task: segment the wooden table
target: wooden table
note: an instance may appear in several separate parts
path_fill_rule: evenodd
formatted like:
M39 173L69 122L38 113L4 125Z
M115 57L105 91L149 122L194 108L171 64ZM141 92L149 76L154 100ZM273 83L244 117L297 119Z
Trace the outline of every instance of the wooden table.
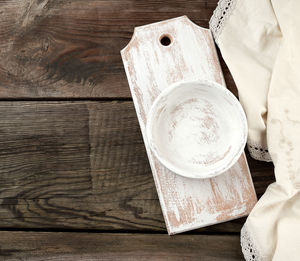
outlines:
M52 0L2 0L0 4L0 202L0 260L202 260L242 260L239 242L239 232L245 218L170 237L167 233L149 165L119 52L130 40L134 27L186 14L192 20L201 26L206 27L218 0L169 1L105 0ZM258 196L262 195L268 184L273 181L273 165L253 160L247 156ZM228 88L236 94L236 88L228 70L222 60L221 61Z

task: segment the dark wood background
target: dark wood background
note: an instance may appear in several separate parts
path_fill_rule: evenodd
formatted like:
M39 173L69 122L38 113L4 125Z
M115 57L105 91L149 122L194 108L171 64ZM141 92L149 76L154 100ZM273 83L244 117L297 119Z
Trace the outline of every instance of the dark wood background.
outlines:
M174 0L170 1L154 0L0 0L0 260L154 260L243 260L239 244L239 232L245 218L170 237L166 234L166 230L140 131L119 52L130 40L134 27L182 15L186 15L200 26L208 27L208 22L217 4L217 0ZM262 195L268 184L273 181L273 164L254 161L247 156L258 196ZM228 88L237 94L235 85L227 67L221 58L222 66Z

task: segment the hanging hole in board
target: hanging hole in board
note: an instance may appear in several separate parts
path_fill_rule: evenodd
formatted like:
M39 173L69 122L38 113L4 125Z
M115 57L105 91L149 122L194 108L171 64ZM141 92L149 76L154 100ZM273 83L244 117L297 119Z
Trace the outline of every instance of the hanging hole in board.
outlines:
M164 46L168 46L172 43L172 39L170 35L162 35L160 38L160 43Z

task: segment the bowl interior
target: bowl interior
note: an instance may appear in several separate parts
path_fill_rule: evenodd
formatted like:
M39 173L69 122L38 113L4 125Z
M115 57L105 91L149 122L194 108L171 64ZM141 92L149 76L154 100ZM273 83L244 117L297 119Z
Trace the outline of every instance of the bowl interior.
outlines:
M187 177L196 178L206 178L215 176L224 172L236 162L240 156L245 146L247 134L247 127L245 115L237 99L225 88L215 83L209 82L188 82L175 85L167 89L157 98L152 107L149 114L147 128L147 134L151 148L159 160L168 168L176 173Z

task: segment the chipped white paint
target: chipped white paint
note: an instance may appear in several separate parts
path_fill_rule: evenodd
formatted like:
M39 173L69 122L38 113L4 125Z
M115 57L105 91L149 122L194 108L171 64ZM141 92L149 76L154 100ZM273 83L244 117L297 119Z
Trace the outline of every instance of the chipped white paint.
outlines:
M155 155L163 165L175 173L190 178L210 178L223 173L229 169L240 157L244 149L247 138L247 123L245 114L240 104L234 95L220 84L204 80L194 82L183 82L177 83L165 89L157 98L153 104L147 117L147 137L149 145Z
M210 31L194 24L185 16L136 28L133 36L130 42L121 52L124 65L146 148L149 160L165 220L169 235L237 218L248 214L256 202L256 197L244 152L238 162L223 175L208 179L193 179L182 177L173 173L159 162L150 150L146 137L146 126L148 113L155 99L165 88L179 81L190 81L203 79L216 82L224 86L225 84L212 37ZM162 35L168 35L171 39L171 45L163 46L160 42Z

